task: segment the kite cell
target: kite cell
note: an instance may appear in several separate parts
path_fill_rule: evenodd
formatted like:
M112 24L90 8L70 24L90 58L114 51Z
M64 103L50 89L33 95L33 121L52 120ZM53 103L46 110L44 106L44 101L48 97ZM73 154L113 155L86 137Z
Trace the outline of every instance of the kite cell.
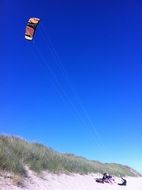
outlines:
M34 36L36 29L36 28L39 23L40 19L38 18L30 18L28 21L25 32L25 39L30 40L32 40Z

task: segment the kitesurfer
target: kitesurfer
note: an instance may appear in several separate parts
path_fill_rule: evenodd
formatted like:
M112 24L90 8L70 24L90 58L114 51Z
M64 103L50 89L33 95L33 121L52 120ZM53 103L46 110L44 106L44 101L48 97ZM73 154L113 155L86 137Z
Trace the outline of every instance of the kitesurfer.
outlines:
M126 179L125 179L121 177L122 181L122 183L118 183L118 185L125 186L127 185L127 183Z

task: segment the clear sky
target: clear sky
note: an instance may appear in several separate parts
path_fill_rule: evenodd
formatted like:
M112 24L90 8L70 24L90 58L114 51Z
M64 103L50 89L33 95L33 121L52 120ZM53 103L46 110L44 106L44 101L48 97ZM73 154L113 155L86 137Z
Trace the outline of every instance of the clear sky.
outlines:
M135 0L117 0L113 1L99 0L38 0L10 0L0 0L0 7L1 28L0 33L0 134L8 134L17 135L31 141L37 141L51 147L60 152L70 152L87 158L104 162L114 162L129 165L141 172L142 172L142 66L142 2ZM24 39L25 26L29 17L39 17L41 21L37 28L34 41L30 42Z

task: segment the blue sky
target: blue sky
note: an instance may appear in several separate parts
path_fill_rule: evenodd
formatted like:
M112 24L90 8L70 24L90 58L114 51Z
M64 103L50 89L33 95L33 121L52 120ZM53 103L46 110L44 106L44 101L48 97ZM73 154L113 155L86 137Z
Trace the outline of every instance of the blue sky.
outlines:
M99 0L99 1L84 0L83 2L79 0L57 0L47 1L49 0L35 1L1 0L0 5L1 28L0 37L0 134L8 134L17 135L32 141L37 141L51 147L60 152L71 152L88 158L105 162L115 162L130 165L142 173L142 150L141 152L142 143L141 139L142 135L142 51L142 2L134 0L112 1ZM24 39L25 26L29 17L39 17L41 21L36 31L35 39L30 43Z

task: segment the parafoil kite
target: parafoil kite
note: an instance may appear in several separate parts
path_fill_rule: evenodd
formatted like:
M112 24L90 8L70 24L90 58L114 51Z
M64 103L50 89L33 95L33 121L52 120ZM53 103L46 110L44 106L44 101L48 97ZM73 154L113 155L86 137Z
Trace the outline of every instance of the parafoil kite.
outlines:
M40 19L38 18L30 18L28 21L25 32L25 39L30 40L32 40L34 36L36 28L39 23Z

